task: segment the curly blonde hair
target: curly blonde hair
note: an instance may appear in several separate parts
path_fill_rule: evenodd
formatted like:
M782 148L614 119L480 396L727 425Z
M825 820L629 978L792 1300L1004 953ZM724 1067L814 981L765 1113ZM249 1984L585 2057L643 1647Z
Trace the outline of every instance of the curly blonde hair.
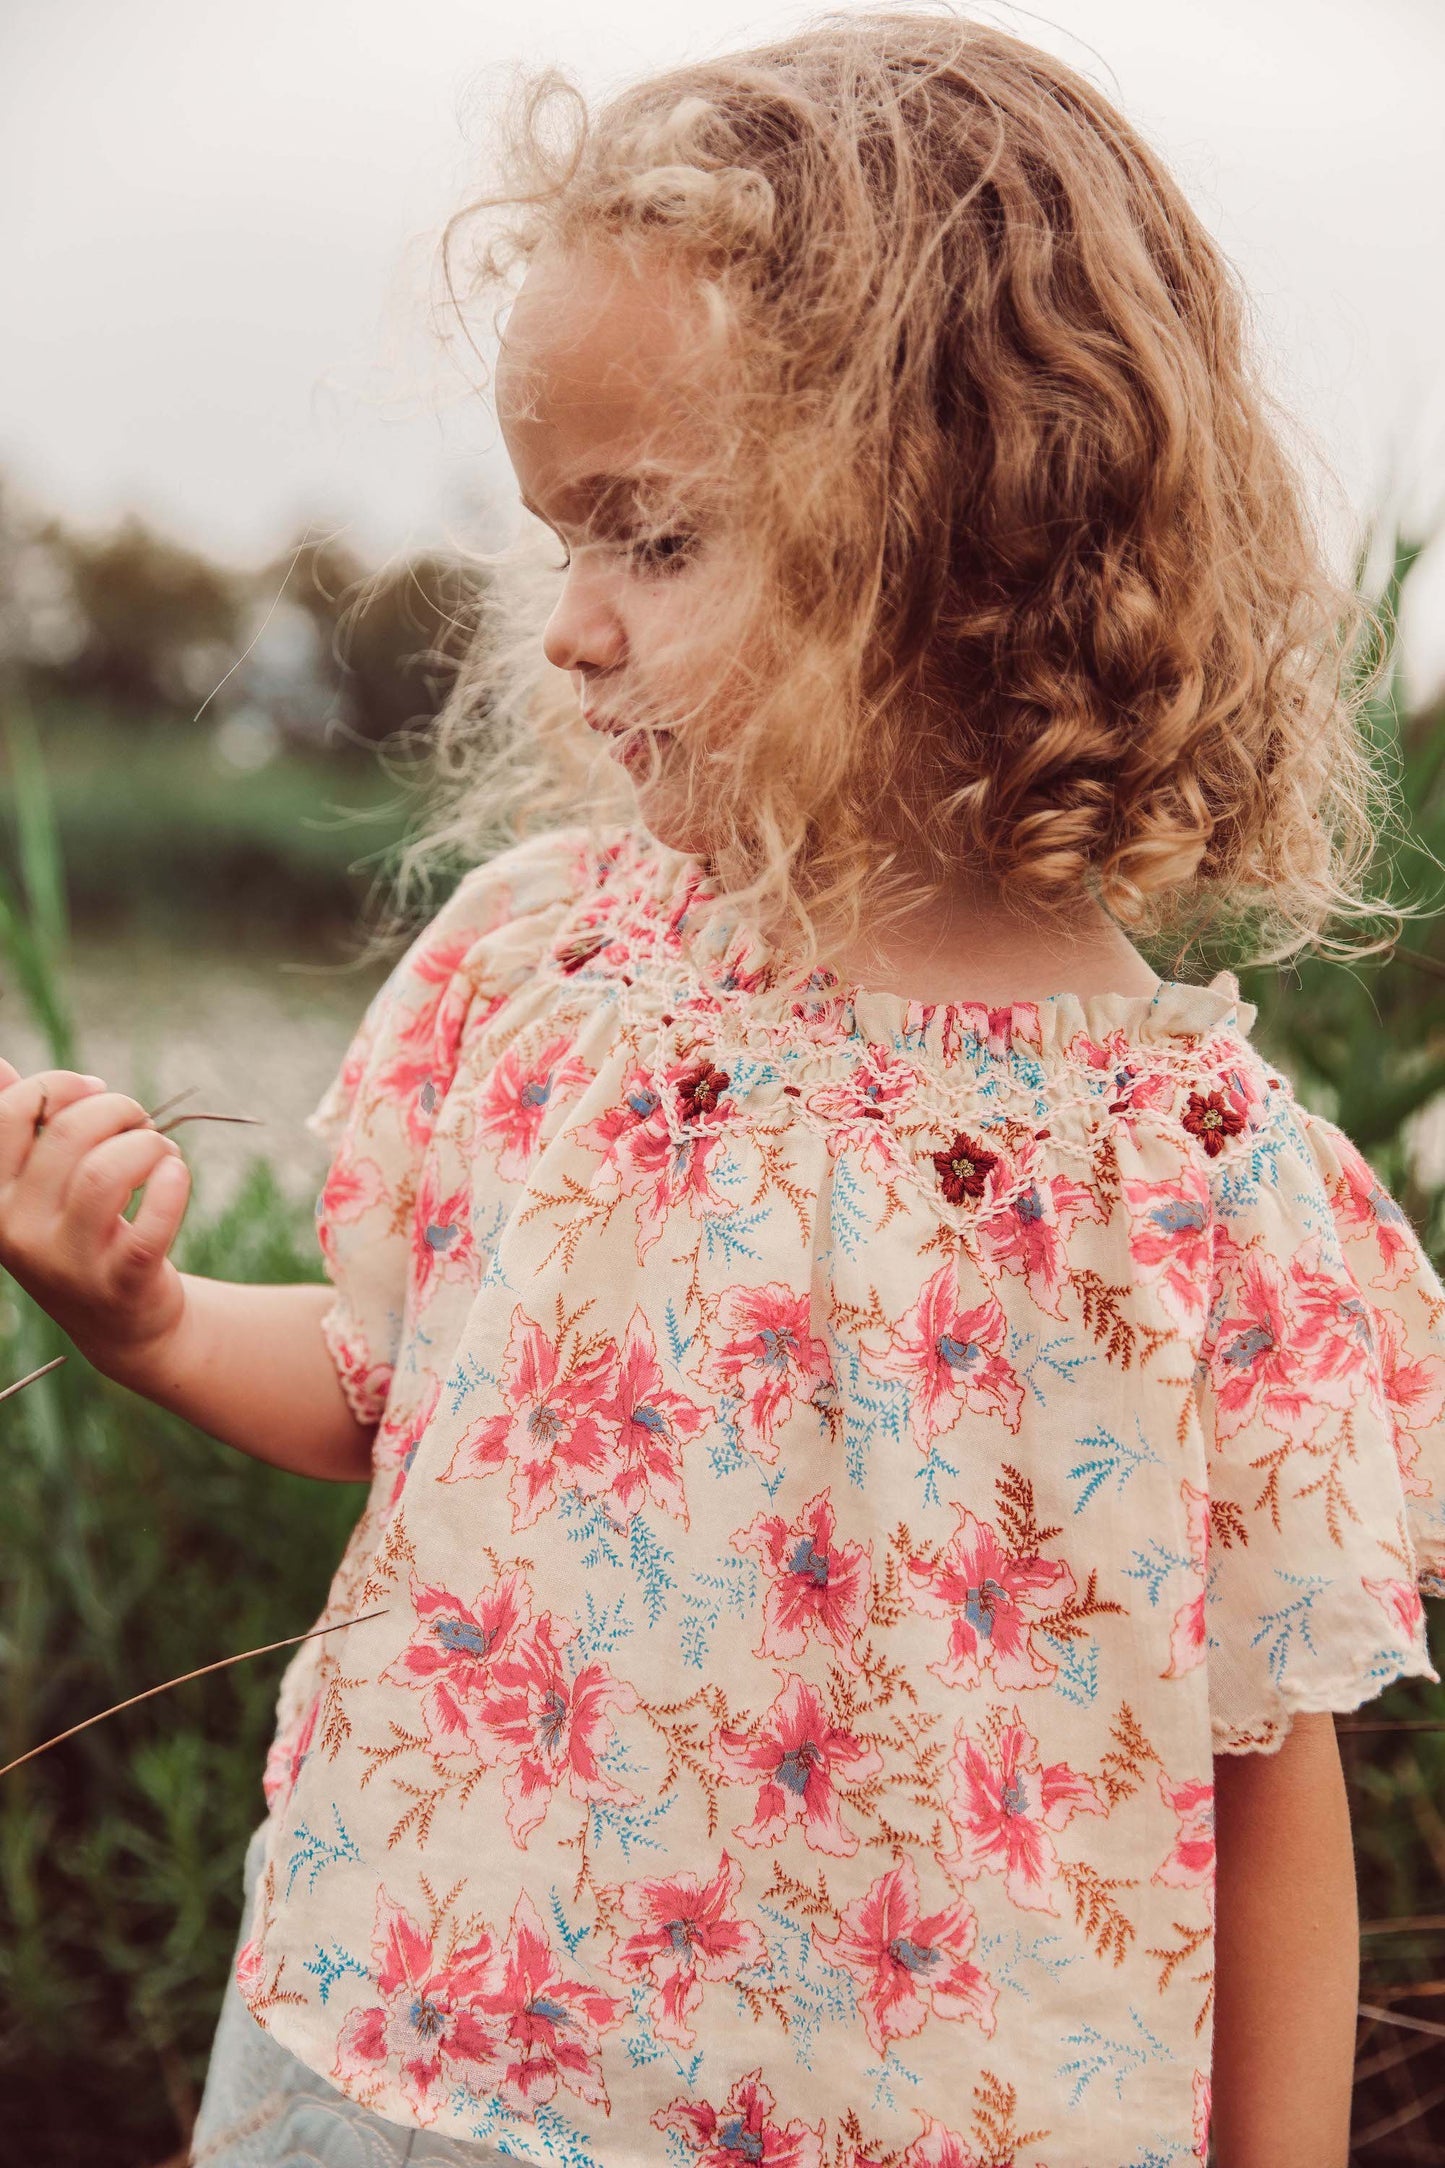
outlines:
M1379 917L1364 880L1393 804L1361 723L1379 620L1330 570L1275 409L1246 351L1247 304L1234 273L1157 156L1093 85L1051 54L944 6L830 13L770 44L682 65L627 87L595 110L558 69L519 77L499 119L494 183L449 220L440 257L459 314L488 293L503 307L538 249L613 250L684 277L738 370L725 438L749 541L748 652L762 656L708 854L722 886L816 954L816 931L875 924L958 874L992 883L1018 910L1066 920L1087 894L1137 939L1182 941L1251 924L1257 962L1282 960L1307 944L1355 957L1390 945L1323 939L1327 919ZM399 889L440 856L484 857L506 831L636 816L631 784L584 726L570 682L541 652L558 576L537 563L539 537L489 557L470 650L428 748L430 816L401 859Z

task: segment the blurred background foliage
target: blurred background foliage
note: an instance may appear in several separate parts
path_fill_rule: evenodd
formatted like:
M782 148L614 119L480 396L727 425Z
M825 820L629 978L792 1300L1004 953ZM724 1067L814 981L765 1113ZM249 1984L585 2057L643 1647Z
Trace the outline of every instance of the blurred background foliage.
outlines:
M431 557L372 576L334 544L303 539L253 576L221 571L135 523L86 539L0 495L0 1047L22 1009L52 1063L87 1065L85 1019L73 1016L67 974L78 942L159 929L181 955L199 924L217 941L334 943L352 926L371 881L356 861L388 852L406 828L407 801L376 755L426 728L453 668L471 574ZM238 1922L243 1845L264 1810L261 1779L284 1651L195 1681L100 1724L0 1780L0 2080L8 2146L33 2163L95 2163L102 2140L107 2168L180 2168ZM14 1283L0 1275L0 1386L67 1352L66 1363L0 1406L0 1763L146 1686L310 1626L363 1497L359 1488L307 1482L235 1454L94 1373ZM1445 2160L1438 2147L1445 1946L1445 1692L1408 1680L1339 1725L1355 1820L1365 1958L1354 2160ZM1445 1267L1445 937L1430 916L1412 923L1389 959L1239 969L1260 1049L1359 1142ZM283 1283L322 1277L309 1215L259 1155L224 1208L210 1206L201 1168L175 1257L185 1271ZM1445 707L1408 712L1397 668L1383 682L1368 727L1401 792L1410 836L1379 874L1380 892L1437 899L1445 850ZM1383 597L1390 628L1420 548L1396 543ZM1445 1657L1439 1605L1430 1624L1437 1668Z
M206 935L323 942L351 926L368 883L356 860L387 853L405 826L406 791L376 752L416 743L446 695L480 586L472 569L430 551L378 567L364 565L342 542L310 529L254 570L221 567L130 517L101 535L81 534L0 484L0 679L9 709L21 703L36 717L66 856L70 903L78 925L173 930L179 915ZM19 812L8 769L0 778L0 854L14 862Z

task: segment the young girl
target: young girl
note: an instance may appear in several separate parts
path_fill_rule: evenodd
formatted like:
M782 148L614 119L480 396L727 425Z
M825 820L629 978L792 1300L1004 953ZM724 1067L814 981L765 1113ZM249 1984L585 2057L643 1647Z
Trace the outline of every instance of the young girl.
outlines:
M1357 1150L1258 1053L1234 977L1159 980L1129 938L1254 912L1281 957L1360 904L1379 800L1346 682L1350 602L1330 581L1243 353L1239 296L1216 249L1150 152L1098 92L1049 55L943 11L832 16L780 43L646 80L559 139L545 81L524 98L477 285L521 269L494 390L522 497L568 553L487 625L441 730L455 788L443 837L481 858L393 970L311 1125L335 1149L318 1216L331 1287L238 1287L178 1274L167 1259L188 1191L181 1159L134 1102L75 1075L4 1079L2 1256L104 1370L249 1453L372 1488L320 1622L285 1674L237 1957L194 2147L198 2163L524 2161L587 2168L1135 2168L1208 2157L1226 2168L1339 2168L1345 2162L1358 1954L1349 1824L1331 1717L1430 1667L1419 1588L1445 1590L1445 1296L1410 1224ZM571 807L487 858L499 811Z

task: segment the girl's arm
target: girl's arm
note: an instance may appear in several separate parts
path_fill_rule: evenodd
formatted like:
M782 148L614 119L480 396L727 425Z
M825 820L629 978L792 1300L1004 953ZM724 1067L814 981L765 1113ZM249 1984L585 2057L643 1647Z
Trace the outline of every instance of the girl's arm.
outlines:
M335 1296L327 1284L271 1285L221 1282L181 1273L184 1304L177 1322L162 1339L140 1348L111 1353L102 1346L87 1347L87 1356L103 1373L178 1414L212 1436L256 1458L307 1476L337 1481L370 1479L373 1429L363 1429L351 1412L320 1329L321 1317Z
M188 1171L173 1141L157 1131L141 1103L105 1089L103 1080L56 1069L25 1078L0 1058L0 1264L52 1316L96 1368L246 1453L297 1472L333 1480L368 1478L373 1434L352 1416L319 1324L334 1295L328 1284L266 1286L213 1281L178 1272L167 1256L190 1194ZM137 1190L142 1199L130 1223L120 1215Z
M1214 1761L1217 1855L1215 2004L1212 2115L1213 2158L1219 2168L1345 2168L1348 2152L1359 1967L1357 1896L1349 1810L1332 1715L1298 1713L1278 1752L1216 1756Z

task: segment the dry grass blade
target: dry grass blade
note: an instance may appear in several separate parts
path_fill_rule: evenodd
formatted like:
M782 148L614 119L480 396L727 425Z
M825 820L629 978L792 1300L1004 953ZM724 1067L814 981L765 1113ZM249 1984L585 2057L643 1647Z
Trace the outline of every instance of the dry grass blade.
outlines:
M240 1652L158 1684L86 1719L36 1746L0 1768L1 1778L19 1766L110 1716L166 1691L175 1686L249 1659L383 1615L387 1606L377 1610L252 1649Z
M159 1104L155 1109L149 1111L149 1119L154 1123L163 1114L194 1093L199 1087L192 1086L184 1088Z
M1339 1720L1336 1725L1337 1732L1353 1734L1364 1733L1390 1733L1410 1731L1436 1732L1445 1730L1445 1719L1410 1719L1351 1721Z
M1352 2138L1352 2148L1357 2151L1405 2129L1417 2122L1433 2108L1445 2100L1445 2086L1441 2086L1422 2097L1418 2096L1396 2112L1387 2115ZM1431 2155L1419 2155L1428 2161Z
M68 1358L64 1355L60 1355L6 1387L0 1390L0 1402L18 1393L30 1384L65 1362Z
M1437 2053L1430 2038L1417 2035L1406 2030L1402 2036L1391 2037L1387 2045L1366 2060L1357 2061L1354 2074L1354 2082L1357 2088L1368 2080L1412 2062L1425 2055L1435 2058ZM1361 2006L1361 2015L1365 2014L1366 2006Z
M249 1124L264 1127L264 1118L198 1111L180 1114L165 1123L156 1125L158 1134L167 1134L182 1122L194 1120Z
M1445 2024L1433 2021L1394 2014L1378 2005L1361 2002L1358 2006L1359 2015L1399 2028L1445 2039Z

